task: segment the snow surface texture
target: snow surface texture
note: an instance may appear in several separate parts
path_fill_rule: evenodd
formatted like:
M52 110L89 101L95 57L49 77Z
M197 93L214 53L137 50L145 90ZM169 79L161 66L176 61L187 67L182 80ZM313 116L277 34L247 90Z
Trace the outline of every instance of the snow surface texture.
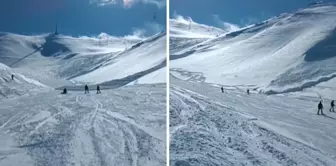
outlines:
M72 165L85 166L109 166L113 165L128 166L157 166L166 164L166 115L165 56L165 42L166 34L163 32L149 38L143 39L127 37L123 38L117 38L106 35L101 35L97 38L82 37L78 38L60 35L25 36L7 33L0 33L0 156L0 165L13 166L25 165L30 166L68 166ZM84 83L89 85L90 93L84 94ZM96 94L96 84L99 84L102 94ZM60 94L64 87L68 89L68 94ZM13 73L14 79L10 78Z
M249 26L233 32L224 33L217 37L211 37L204 39L199 39L197 34L192 38L189 32L186 36L172 36L170 46L170 141L170 164L176 166L192 166L207 165L211 166L232 165L284 165L288 166L301 165L320 165L331 166L336 165L336 130L334 126L336 121L336 116L335 112L329 112L330 102L336 98L335 78L336 70L336 37L336 5L317 5L292 13L286 13L257 24ZM324 107L324 116L317 114L317 103L322 100ZM176 25L174 30L184 34L184 29L179 30ZM220 87L225 87L222 94ZM250 96L245 92L250 89Z
M207 165L212 166L233 165L244 165L269 166L284 165L288 166L303 165L309 166L317 165L332 166L336 164L336 130L334 126L336 121L336 113L332 113L328 112L329 106L325 106L325 116L320 116L316 115L319 98L303 97L292 98L287 96L275 96L262 95L254 92L250 95L238 88L229 86L225 88L225 94L221 93L219 87L215 87L205 83L194 83L184 81L171 77L170 82L170 161L171 165L176 166L192 166ZM329 104L330 100L324 102Z
M0 106L0 146L0 165L41 165L55 166L64 165L108 166L112 165L131 166L150 166L165 165L166 114L165 113L165 84L156 84L154 85L139 85L104 91L100 95L96 95L94 91L87 95L82 92L76 92L70 91L68 95L61 95L58 91L46 92L23 97L4 100ZM11 142L7 145L3 142ZM20 164L15 163L22 160Z
M189 36L184 38L178 37L172 37L171 41L174 41L170 47L172 47L170 67L175 73L174 76L182 75L186 76L184 72L191 72L202 73L205 82L236 85L251 85L268 94L275 94L300 91L314 86L320 83L335 79L336 73L336 56L335 52L336 44L336 6L330 5L325 6L316 6L300 10L294 13L286 13L279 16L257 24L249 26L233 32L224 34L218 37L212 38L200 43L195 41L198 35L195 35L192 41ZM175 47L179 43L184 43L182 47ZM188 75L189 79L194 75ZM175 27L174 32L179 30Z

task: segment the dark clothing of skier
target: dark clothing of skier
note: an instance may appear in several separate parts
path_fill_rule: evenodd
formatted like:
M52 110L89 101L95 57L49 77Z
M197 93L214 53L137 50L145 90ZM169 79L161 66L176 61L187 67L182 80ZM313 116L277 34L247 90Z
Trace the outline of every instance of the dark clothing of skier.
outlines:
M85 94L88 93L89 93L89 89L87 85L85 85Z
M101 93L99 85L97 85L97 94L100 94Z
M250 92L249 89L247 89L247 93L249 96Z
M222 86L221 89L222 93L224 93L224 88Z
M323 106L321 100L320 103L318 105L318 110L317 114L319 115L320 109L321 111L322 116L323 114Z
M330 112L336 112L334 110L335 104L334 103L334 99L333 101L332 99L331 104Z
M63 94L67 94L67 89L65 87L62 93Z
M14 80L14 75L11 75L11 79Z

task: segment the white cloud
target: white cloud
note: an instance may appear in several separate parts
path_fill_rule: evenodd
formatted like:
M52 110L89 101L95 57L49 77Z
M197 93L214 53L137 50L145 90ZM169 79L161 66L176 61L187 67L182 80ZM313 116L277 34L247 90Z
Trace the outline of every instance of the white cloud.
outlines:
M254 17L248 17L245 19L241 20L241 23L246 26L253 24L255 24L259 22L260 20Z
M135 4L150 4L155 5L159 8L161 8L165 6L166 4L166 0L90 0L91 5L92 4L95 4L99 6L114 5L120 4L126 8L130 8L131 7Z
M145 23L143 28L133 28L133 30L129 35L121 36L112 36L106 33L102 32L98 35L90 36L80 36L76 38L79 38L84 39L103 40L114 40L118 39L135 40L142 40L147 38L164 30L164 28L162 25L155 23L149 22L151 23ZM76 37L67 36L63 36L66 37L70 38L74 38Z
M233 31L240 29L241 28L237 25L223 21L222 21L218 15L213 15L214 20L217 25L216 27L218 27L223 30L226 31L230 32ZM180 15L175 12L173 14L173 18L177 21L184 24L191 24L189 23L196 24L206 26L210 26L194 22L191 17L185 17Z
M222 21L218 15L213 15L213 18L216 24L222 29L229 32L238 30L239 29L241 28L238 25L223 21Z
M146 23L145 26L148 30L149 28L149 33L153 33L155 34L160 32L164 30L166 28L164 27L160 24L154 23Z
M185 17L181 15L177 14L176 10L173 14L174 19L181 23L187 24L194 23L195 23L192 19L191 17Z
M164 27L161 25L156 23L152 23L152 22L150 23L145 23L144 28L134 28L133 33L134 36L139 36L137 37L143 38L147 36L151 36L160 32L164 30Z
M98 0L100 1L96 0L91 0L91 3L97 3L98 6L102 6L114 4L117 4L117 0Z

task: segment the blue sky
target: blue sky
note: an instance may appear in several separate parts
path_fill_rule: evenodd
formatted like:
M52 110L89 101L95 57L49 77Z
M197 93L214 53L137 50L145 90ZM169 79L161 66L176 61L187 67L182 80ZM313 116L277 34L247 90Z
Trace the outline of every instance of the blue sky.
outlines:
M27 35L34 34L48 33L54 30L56 22L58 22L59 28L59 32L66 35L79 36L85 35L88 36L93 36L98 35L103 32L113 36L123 36L132 34L149 36L166 27L166 0L0 0L0 32L8 32ZM157 17L154 19L154 15Z
M170 18L174 18L174 16L179 15L186 17L191 17L193 21L204 24L218 27L222 28L231 27L226 25L236 25L240 27L256 23L281 14L282 13L295 11L300 8L306 8L310 2L317 2L312 0L170 0ZM335 2L336 0L328 0L327 2Z

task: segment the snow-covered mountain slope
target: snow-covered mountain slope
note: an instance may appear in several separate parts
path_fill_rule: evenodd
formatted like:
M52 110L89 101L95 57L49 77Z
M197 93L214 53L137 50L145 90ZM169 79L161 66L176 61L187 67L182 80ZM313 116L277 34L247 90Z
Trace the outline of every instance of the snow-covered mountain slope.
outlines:
M253 92L249 95L238 87L230 86L225 86L225 93L221 93L220 88L216 86L205 83L195 83L184 81L171 77L170 82L170 161L171 165L176 166L188 166L209 165L213 166L228 165L253 165L258 166L279 165L304 165L308 166L318 165L331 166L336 164L336 130L334 126L336 118L336 114L328 111L330 100L324 100L325 107L324 116L320 116L316 115L317 109L317 104L320 98L298 96L294 97L270 95L264 95Z
M51 89L46 86L35 80L28 78L23 75L17 73L11 72L11 69L5 65L4 65L0 63L0 100L7 98L19 96L23 95L28 93L39 92L42 90L46 90ZM11 77L13 75L14 75L14 79L13 81Z
M130 49L123 52L112 58L99 68L91 72L75 78L71 81L80 82L88 82L88 80L92 80L92 83L100 83L107 82L106 78L108 77L111 80L121 79L127 77L131 80L135 80L147 74L149 74L161 68L164 68L166 63L165 61L166 33L161 33L148 39L135 45ZM151 82L165 82L165 76L167 76L163 73L163 80L154 80ZM139 75L137 74L141 72L145 72ZM154 71L150 70L154 68ZM147 73L146 70L149 70ZM133 78L133 76L137 78Z
M165 44L166 34L164 32L149 38L141 39L132 37L116 38L103 34L96 38L83 37L77 38L60 35L25 36L6 33L0 33L0 165L10 165L15 166L28 165L68 166L72 165L91 166L129 165L136 166L150 166L165 165L166 115L166 85L157 83L165 82L166 73L164 69L166 62ZM89 84L90 94L84 94L83 84ZM94 84L100 84L102 94L95 94L96 87ZM64 87L67 87L68 94L60 94ZM15 77L13 81L11 77L12 73Z
M152 166L165 165L166 115L166 98L165 84L156 84L154 85L140 85L132 86L111 90L103 90L102 94L96 95L95 92L85 95L81 92L75 92L71 91L66 95L61 95L58 91L43 92L33 95L17 98L13 98L1 101L0 108L0 165L10 165L15 166L24 165L31 166L35 165L62 166L78 165L87 166L93 165L98 166L123 165L126 166Z
M335 52L336 46L336 5L321 5L302 9L294 13L286 13L279 16L251 26L229 33L220 36L195 45L182 48L171 54L170 68L174 71L175 76L187 79L196 78L201 78L199 81L229 85L248 85L258 88L266 93L271 94L301 91L304 89L312 87L326 81L334 79L336 75L336 56ZM170 46L175 48L175 44ZM192 74L197 72L197 76Z
M188 21L180 16L180 17L175 18L170 20L170 54L175 54L182 49L184 49L195 45L225 33L225 31L221 29L214 27L202 24L197 23L191 20L191 19Z
M181 17L176 17L178 18L170 19L170 37L174 37L193 38L197 37L198 38L211 38L224 33L227 32L223 30L218 28L202 24L197 23L193 21L190 19L189 21Z
M131 37L117 38L106 35L101 35L97 38L82 37L78 38L60 35L25 36L6 33L0 33L0 62L5 64L20 73L40 81L41 82L54 87L62 85L69 85L74 84L68 81L84 83L100 83L123 78L135 73L145 71L165 60L165 34L164 32L147 39L143 39ZM139 57L143 65L134 65L139 63ZM128 64L128 66L124 66L120 64ZM164 80L158 80L158 82L164 82ZM129 70L130 66L134 67ZM155 83L156 79L151 82ZM111 73L112 70L116 73ZM98 72L94 71L100 69Z

